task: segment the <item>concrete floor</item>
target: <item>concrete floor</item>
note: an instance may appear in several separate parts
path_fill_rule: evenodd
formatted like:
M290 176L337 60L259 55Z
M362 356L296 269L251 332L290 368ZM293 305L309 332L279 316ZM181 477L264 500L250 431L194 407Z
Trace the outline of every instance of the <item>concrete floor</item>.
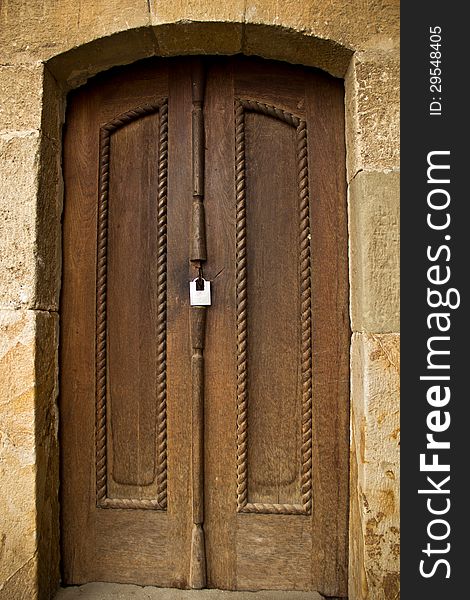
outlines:
M217 590L182 590L119 584L103 583L92 583L81 586L62 588L56 595L55 600L324 600L320 594L313 592L264 591L258 592L233 592Z

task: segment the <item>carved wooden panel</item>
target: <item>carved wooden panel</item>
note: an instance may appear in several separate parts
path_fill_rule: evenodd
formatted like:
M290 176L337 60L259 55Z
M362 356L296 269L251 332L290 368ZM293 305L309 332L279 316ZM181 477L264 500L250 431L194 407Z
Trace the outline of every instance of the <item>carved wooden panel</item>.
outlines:
M311 272L307 150L307 128L304 120L277 107L252 100L237 99L235 107L236 151L236 264L237 376L237 512L288 514L310 514L312 503L312 358L311 335Z
M100 128L100 156L97 259L96 318L96 488L97 505L102 508L167 509L166 362L166 297L168 126L166 99L158 103L144 105L128 111Z

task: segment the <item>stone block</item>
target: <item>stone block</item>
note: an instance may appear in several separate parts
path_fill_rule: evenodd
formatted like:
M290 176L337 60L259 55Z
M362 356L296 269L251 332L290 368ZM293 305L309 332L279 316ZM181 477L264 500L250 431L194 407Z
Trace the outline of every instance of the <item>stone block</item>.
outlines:
M57 345L58 315L40 311L20 310L0 310L0 411L2 415L2 425L0 433L0 550L0 600L48 598L58 585L58 463L57 440Z
M245 0L234 0L227 2L214 3L209 0L202 1L192 0L174 0L176 1L151 2L151 22L157 39L160 52L163 56L169 56L181 54L233 54L241 51L242 43L244 12Z
M353 334L351 353L352 377L351 402L351 473L350 556L349 572L350 576L349 595L350 600L396 600L399 596L399 534L400 530L399 511L399 451L400 431L399 408L399 334Z
M171 24L164 24L158 25L153 28L158 43L159 53L163 56L209 54L234 54L242 51L242 23L228 23L217 21L200 23L191 21L184 21Z
M41 125L43 92L43 79L44 65L33 65L31 66L0 66L0 95L2 99L0 103L0 133L11 131L18 131L40 129Z
M375 51L355 54L347 73L345 81L347 168L349 182L360 170L385 170L399 168L400 135L399 122L399 54L395 51Z
M36 473L35 420L35 336L36 329L35 315L28 311L0 310L0 411L2 415L2 424L0 434L0 528L0 598L8 598L6 590L13 588L15 573L25 569L29 572L28 564L36 554L36 510L35 489Z
M58 145L36 131L32 131L0 135L0 308L35 308L45 310L56 310L58 306L60 271L60 233L61 195L60 151Z
M36 226L36 202L38 182L40 137L37 130L23 132L21 135L0 135L0 307L6 308L31 307L34 303L36 275L35 245Z
M399 216L399 192L400 176L398 172L381 173L364 171L357 174L349 186L348 194L350 241L351 322L353 331L382 332L398 332L400 327L399 306L400 297Z
M38 130L51 139L60 142L61 136L61 127L63 120L63 95L54 78L43 64L36 64L28 66L0 66L0 96L2 100L0 104L0 135L12 136L16 133L27 132Z
M99 38L109 36L117 32L129 30L149 25L150 19L148 0L83 0L79 2L70 2L70 0L61 0L42 2L32 2L28 0L17 0L13 2L3 2L0 6L0 49L1 47L0 64L15 64L33 62L38 60L46 61L55 56Z
M333 0L309 0L285 0L281 2L274 0L246 0L245 23L253 24L275 25L306 33L324 40L332 40L347 48L353 49L397 47L399 41L399 0L352 0L348 2L340 2Z
M38 559L36 553L23 565L9 577L4 583L0 583L0 600L39 600L39 593L37 585L37 578L36 576ZM49 600L49 598L44 598L44 600Z
M214 2L210 0L150 0L150 8L152 25L158 25L167 23L188 22L192 21L197 22L213 22L242 23L244 19L246 0L231 0L224 2Z
M46 64L56 79L67 90L77 87L85 83L87 79L102 71L121 65L125 65L149 57L160 54L155 35L150 27L143 27L136 29L131 29L117 32L104 37L99 37L79 46L74 46L63 53L55 56Z
M242 49L244 54L261 56L272 59L319 68L337 77L344 77L352 56L352 51L334 42L316 37L312 34L308 34L277 25L274 27L261 24L247 23L244 28L243 43Z

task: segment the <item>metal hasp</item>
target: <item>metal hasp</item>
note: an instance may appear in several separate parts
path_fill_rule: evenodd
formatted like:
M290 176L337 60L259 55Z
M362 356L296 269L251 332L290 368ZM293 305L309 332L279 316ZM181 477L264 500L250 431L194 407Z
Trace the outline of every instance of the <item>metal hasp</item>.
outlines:
M203 355L206 317L206 306L210 305L210 283L204 280L202 274L202 263L207 259L206 248L204 201L204 121L203 110L205 79L204 66L201 58L193 58L191 76L192 82L192 211L190 251L190 261L193 268L197 269L198 275L190 284L191 359L192 393L191 422L191 433L192 445L191 450L192 514L193 526L191 540L189 587L193 589L203 589L206 585L206 564L204 532L203 528L204 518L203 508L204 504L204 359Z

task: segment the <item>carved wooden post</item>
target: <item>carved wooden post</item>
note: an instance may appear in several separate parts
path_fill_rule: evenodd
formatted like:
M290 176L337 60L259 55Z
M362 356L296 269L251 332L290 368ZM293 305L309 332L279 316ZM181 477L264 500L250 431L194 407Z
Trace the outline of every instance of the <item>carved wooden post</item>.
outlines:
M192 174L193 194L192 217L192 230L191 241L190 260L198 262L206 260L205 219L203 199L204 201L204 160L205 156L204 147L204 123L203 108L205 81L204 66L201 59L195 58L193 63L192 76L192 100L193 104L192 113Z
M206 306L191 306L191 334L192 356L191 362L192 384L192 409L191 420L192 442L192 505L193 527L191 545L190 578L190 586L195 589L205 588L206 580L205 549L203 528L204 516L204 447L203 438L204 432L203 428L204 410L204 359L203 355L206 317Z
M206 567L204 533L203 527L204 517L204 359L203 355L206 317L206 306L191 306L190 310L192 359L191 357L192 390L191 432L192 438L192 458L191 462L192 478L192 512L193 526L191 542L189 585L194 589L204 588L206 584ZM192 173L193 191L190 260L200 275L203 261L207 258L206 253L204 199L204 129L203 112L204 90L204 67L201 59L195 58L192 67Z

